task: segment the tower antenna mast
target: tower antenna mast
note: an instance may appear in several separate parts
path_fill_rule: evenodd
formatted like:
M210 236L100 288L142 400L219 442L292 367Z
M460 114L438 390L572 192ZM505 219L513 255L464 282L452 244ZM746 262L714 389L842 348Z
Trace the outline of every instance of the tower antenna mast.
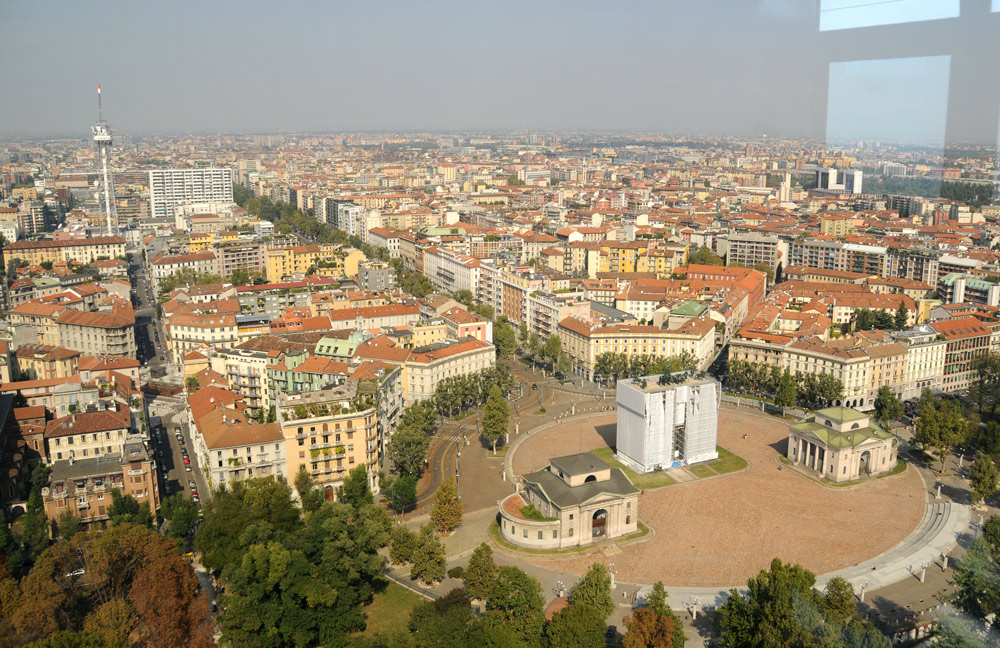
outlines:
M103 108L100 83L97 89L99 112L99 118L96 124L92 128L93 140L97 146L102 166L102 175L107 231L108 236L114 235L118 227L113 181L108 170L108 162L110 155L112 143L112 130L110 126L103 118Z

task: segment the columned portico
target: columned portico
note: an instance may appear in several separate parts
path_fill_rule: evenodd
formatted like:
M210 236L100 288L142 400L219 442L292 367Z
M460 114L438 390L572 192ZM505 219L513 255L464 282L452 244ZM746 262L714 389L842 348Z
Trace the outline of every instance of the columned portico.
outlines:
M817 411L798 423L790 425L787 456L795 464L804 466L835 482L851 481L867 475L877 475L891 470L896 466L898 441L893 435L872 424L866 414L842 407L834 407Z

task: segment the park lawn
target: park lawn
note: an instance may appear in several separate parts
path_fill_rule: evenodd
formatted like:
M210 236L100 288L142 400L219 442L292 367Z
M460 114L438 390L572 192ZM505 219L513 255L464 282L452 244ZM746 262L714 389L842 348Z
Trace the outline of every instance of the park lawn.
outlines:
M676 483L673 479L661 472L657 472L642 474L637 473L630 468L620 462L614 455L614 449L610 447L604 447L590 451L596 456L610 465L621 469L636 487L643 489L653 489L672 485Z
M904 460L897 457L897 464L893 469L886 473L877 476L879 479L892 476L897 475L905 471L907 467L907 463Z
M747 467L748 463L745 459L717 445L717 450L720 458L705 465L720 474L739 471Z
M689 470L694 473L700 478L705 478L713 476L718 474L706 465L704 464L694 464L696 465L689 466Z
M420 603L425 601L424 598L395 583L390 582L384 591L375 593L372 603L364 609L367 619L364 635L371 636L407 630L412 609Z

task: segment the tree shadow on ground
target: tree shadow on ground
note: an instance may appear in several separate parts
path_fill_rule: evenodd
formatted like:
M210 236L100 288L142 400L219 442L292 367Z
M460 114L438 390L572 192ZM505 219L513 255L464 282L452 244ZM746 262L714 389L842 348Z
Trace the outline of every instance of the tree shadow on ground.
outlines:
M889 599L879 596L875 596L865 603L858 606L861 613L885 634L892 634L899 631L910 629L916 621L917 615L912 609L908 609Z
M942 483L941 488L941 493L942 497L950 499L955 502L965 504L970 504L970 494L966 489L953 485L945 483Z

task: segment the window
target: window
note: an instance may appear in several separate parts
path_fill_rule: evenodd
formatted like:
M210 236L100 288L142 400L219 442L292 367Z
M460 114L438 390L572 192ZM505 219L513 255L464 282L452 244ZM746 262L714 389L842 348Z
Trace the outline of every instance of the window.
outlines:
M558 530L553 530L552 533L552 538L554 539L558 538Z
M574 534L574 529L572 528L570 528L568 534L569 537L572 537Z

